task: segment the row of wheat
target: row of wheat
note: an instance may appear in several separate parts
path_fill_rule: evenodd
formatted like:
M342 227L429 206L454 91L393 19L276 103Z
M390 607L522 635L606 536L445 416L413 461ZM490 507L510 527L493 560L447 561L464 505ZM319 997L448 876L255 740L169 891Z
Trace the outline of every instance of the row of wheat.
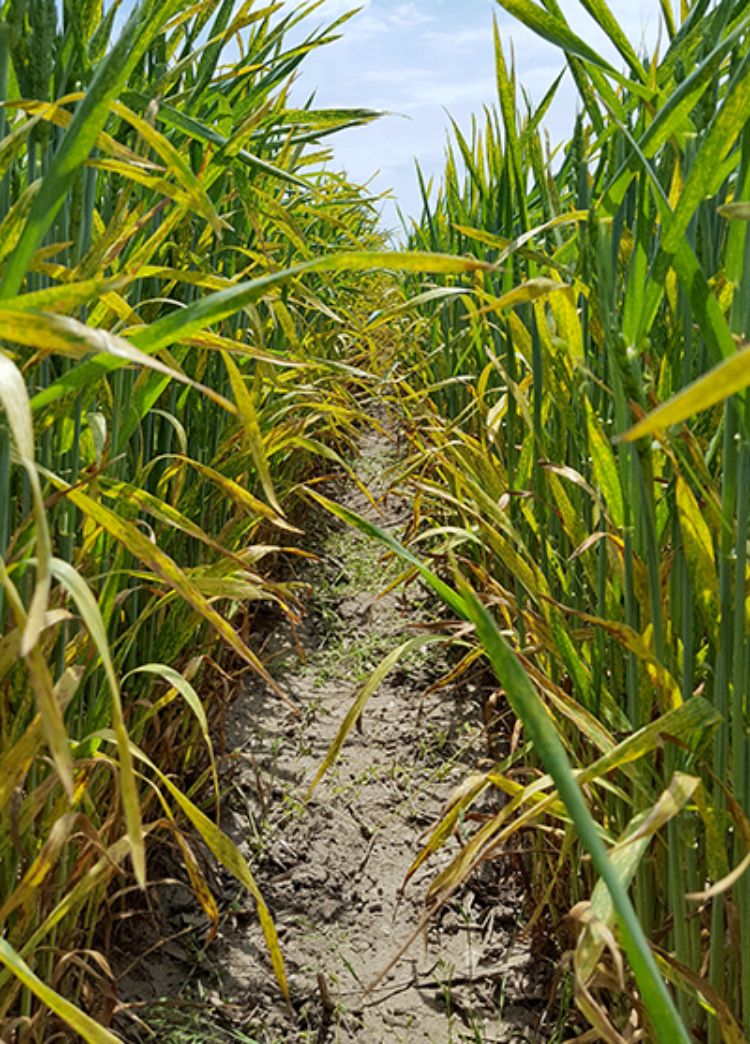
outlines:
M581 97L572 138L550 154L542 126L559 80L535 109L519 89L506 42L495 39L499 105L486 111L467 137L456 126L439 186L422 181L425 210L411 237L410 248L474 256L494 269L428 284L409 276L408 292L417 303L409 351L394 374L393 394L411 415L411 451L403 477L413 489L418 549L433 541L432 579L457 612L473 621L481 640L466 650L466 666L482 651L492 660L508 700L525 725L521 740L503 762L462 790L417 863L446 840L450 827L489 791L506 795L493 819L482 824L432 886L431 899L438 904L482 861L498 857L526 837L536 902L530 921L561 927L569 911L583 925L572 963L577 1003L593 1028L581 1039L742 1041L750 1037L750 651L749 628L750 418L748 413L750 302L750 12L744 0L661 2L662 38L656 54L638 53L603 0L580 0L620 54L614 65L573 32L558 0L498 0L505 10L558 47ZM446 590L452 564L480 595L484 609L462 581ZM621 946L636 978L622 973Z
M135 885L149 889L149 853L168 845L180 858L210 927L219 919L195 838L255 895L279 986L287 988L274 928L246 861L217 825L219 775L211 738L225 707L223 668L252 670L283 700L251 645L252 617L267 605L294 617L296 591L272 579L274 558L294 537L295 488L315 464L330 469L355 420L348 364L357 361L347 324L362 278L320 264L331 252L379 247L372 200L326 168L328 134L370 120L371 112L294 108L287 95L290 78L307 53L336 36L337 26L307 30L316 2L281 13L280 5L226 0L147 0L126 12L101 1L7 0L0 16L0 556L0 1034L3 1040L52 1040L61 1020L87 1041L108 1041L116 993L103 951Z

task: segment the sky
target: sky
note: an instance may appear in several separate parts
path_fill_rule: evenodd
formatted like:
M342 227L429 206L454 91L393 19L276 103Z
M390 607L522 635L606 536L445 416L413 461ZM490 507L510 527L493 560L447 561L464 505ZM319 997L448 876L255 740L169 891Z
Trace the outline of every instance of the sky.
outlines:
M358 182L369 181L377 193L391 189L405 214L419 216L420 198L414 167L415 155L426 175L440 176L450 114L465 132L471 127L471 116L496 99L491 19L497 16L503 42L513 44L519 80L537 103L565 64L561 52L522 27L493 0L358 0L325 0L319 12L322 23L360 5L363 10L342 28L340 40L311 54L302 65L292 97L300 103L313 92L319 106L364 106L389 113L368 127L345 130L334 139L337 165ZM659 0L609 0L609 6L635 46L647 44L651 51L659 36ZM579 0L559 0L572 28L621 68L624 64L586 13ZM563 140L571 129L577 106L575 87L567 76L546 123L553 141ZM382 215L390 227L399 224L394 205L387 204Z
M365 127L351 129L327 140L334 144L336 169L345 169L353 181L369 184L374 195L391 191L393 200L382 205L384 225L399 229L396 201L406 216L419 217L421 201L414 165L416 156L426 177L440 178L451 115L466 134L471 127L471 116L496 99L492 22L496 16L506 51L513 45L519 81L538 103L565 63L560 51L520 25L493 0L324 0L314 16L305 23L305 33L359 7L359 13L342 27L339 40L310 54L301 65L292 93L293 103L303 104L312 94L320 107L366 107L387 114ZM647 47L651 54L660 36L659 0L607 0L609 7L637 50ZM582 0L558 0L572 28L621 69L624 63L583 8ZM553 143L567 139L578 105L576 90L568 74L561 85L545 123ZM135 0L123 0L121 18L132 9ZM285 11L291 10L299 0L284 0Z

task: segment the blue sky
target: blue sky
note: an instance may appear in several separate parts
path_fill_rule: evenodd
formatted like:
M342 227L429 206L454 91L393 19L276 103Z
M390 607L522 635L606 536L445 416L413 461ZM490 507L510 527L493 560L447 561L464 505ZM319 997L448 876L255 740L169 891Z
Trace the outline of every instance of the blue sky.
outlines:
M412 158L417 156L426 174L440 174L450 113L463 129L470 127L471 114L495 99L492 17L497 15L503 40L514 45L519 80L538 102L564 64L560 52L521 27L492 0L358 0L364 9L343 28L341 39L307 58L299 75L294 96L299 102L313 91L320 106L366 106L392 113L368 127L346 131L335 139L337 163L359 182L379 171L371 184L379 191L392 188L406 214L417 214L420 202ZM659 32L658 0L609 0L609 5L634 44L654 44ZM566 78L547 123L552 139L561 140L571 127L577 104L574 86ZM612 59L614 52L577 0L560 0L570 25ZM325 0L319 12L323 21L358 6L357 0ZM396 223L394 207L385 207L388 224ZM618 55L615 66L624 64Z
M324 0L308 25L325 24L358 6L362 10L342 28L340 40L311 54L302 65L293 90L293 100L301 104L314 92L320 106L363 106L389 113L371 125L347 131L330 140L335 142L335 164L360 183L369 182L376 193L391 189L405 214L418 216L420 200L414 168L415 156L428 176L441 174L449 113L465 131L470 127L471 115L496 99L491 19L497 17L504 44L513 44L519 79L535 101L539 101L565 62L559 51L519 25L493 0ZM660 34L659 0L608 0L608 5L636 47L646 44L651 52ZM571 26L619 67L623 64L578 0L558 0ZM578 102L573 83L566 76L546 123L553 142L565 139L572 125ZM394 204L384 205L384 219L390 227L398 226ZM134 0L123 0L122 16L133 6ZM299 0L285 0L285 10L291 10Z

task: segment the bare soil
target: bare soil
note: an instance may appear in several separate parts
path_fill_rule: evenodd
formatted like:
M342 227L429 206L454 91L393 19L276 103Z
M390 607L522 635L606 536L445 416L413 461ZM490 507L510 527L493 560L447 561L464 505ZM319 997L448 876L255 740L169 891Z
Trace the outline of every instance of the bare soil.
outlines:
M404 877L454 787L486 761L487 741L480 713L492 683L480 672L451 687L434 687L450 668L441 645L428 645L396 666L369 701L359 728L352 730L338 760L308 800L307 790L359 689L386 655L415 633L440 630L439 610L418 583L383 594L400 569L374 542L321 514L314 517L313 537L317 560L298 567L299 579L311 587L310 612L296 634L281 620L268 637L265 652L278 679L303 712L295 719L279 701L249 681L234 701L227 725L225 827L247 857L277 924L288 973L293 1006L286 1006L273 979L252 899L223 876L212 883L224 901L220 936L205 949L196 930L202 915L186 889L171 889L160 910L158 933L172 937L131 966L118 985L132 1008L165 1041L313 1042L346 1044L549 1041L555 1036L550 1019L550 962L523 937L522 861L509 855L487 864L449 901L400 958L392 963L423 920L426 885L457 850L461 837L452 838L403 889ZM391 471L399 456L389 435L369 430L362 438L356 473L372 500L353 481L340 485L335 494L343 503L398 535L408 521L408 507L388 488ZM148 1032L131 1017L121 1023L130 1041L148 1040Z

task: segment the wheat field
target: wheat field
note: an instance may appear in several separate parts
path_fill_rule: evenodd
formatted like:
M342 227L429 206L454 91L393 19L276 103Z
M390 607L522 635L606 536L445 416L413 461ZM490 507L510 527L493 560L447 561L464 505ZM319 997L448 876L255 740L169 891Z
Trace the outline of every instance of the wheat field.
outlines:
M423 844L411 874L450 839L454 824L489 790L506 796L497 816L472 828L428 889L435 909L516 834L530 839L530 922L580 925L569 963L577 1007L591 1029L576 1039L742 1042L750 1033L750 801L748 530L750 523L750 276L750 12L745 0L660 0L663 34L656 54L639 52L602 0L579 0L617 49L617 67L571 30L559 0L497 0L500 8L556 46L580 93L580 112L565 144L550 150L543 126L559 80L535 109L521 89L508 43L495 31L497 98L465 133L454 123L439 184L420 174L424 209L395 250L380 225L377 200L335 170L335 134L378 118L373 109L294 108L289 81L308 54L347 33L349 15L314 30L317 2L142 0L128 16L99 0L6 0L0 22L0 793L0 1024L4 1041L47 1041L60 1031L93 1042L117 1040L106 954L107 920L149 883L149 854L165 843L176 848L211 933L221 915L203 868L204 850L250 892L266 939L269 973L286 993L285 957L252 867L218 825L222 786L214 747L218 722L228 711L222 676L251 673L282 710L289 700L253 643L253 624L266 607L298 621L303 593L278 570L305 528L305 505L314 500L403 559L406 578L418 574L463 627L462 665L484 658L522 731L513 753L464 787ZM362 389L385 400L408 438L400 479L413 501L412 547L316 492L316 477L347 466L356 433L364 424Z

